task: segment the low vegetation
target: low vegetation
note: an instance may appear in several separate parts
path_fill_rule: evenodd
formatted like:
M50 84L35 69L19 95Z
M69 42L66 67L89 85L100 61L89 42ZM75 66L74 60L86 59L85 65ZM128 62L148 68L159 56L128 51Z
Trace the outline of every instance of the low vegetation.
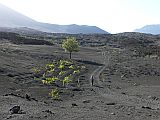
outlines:
M58 88L65 88L69 87L69 85L73 80L74 82L75 77L80 74L83 69L85 69L85 66L81 65L78 65L74 62L70 60L63 60L61 59L45 65L44 67L40 68L35 68L33 69L35 78L36 80L40 80L43 84L50 85L52 85L56 88L50 91L49 95L55 99L58 99L59 97L59 93L60 89Z

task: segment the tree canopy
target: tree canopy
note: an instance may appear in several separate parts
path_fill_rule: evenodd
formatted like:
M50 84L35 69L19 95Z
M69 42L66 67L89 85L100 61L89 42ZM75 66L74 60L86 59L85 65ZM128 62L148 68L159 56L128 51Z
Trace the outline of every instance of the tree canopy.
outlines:
M63 41L62 46L63 50L64 48L66 52L67 50L70 54L70 58L71 60L71 56L72 52L78 52L79 50L79 45L77 40L75 39L77 38L71 37L67 38L67 39Z

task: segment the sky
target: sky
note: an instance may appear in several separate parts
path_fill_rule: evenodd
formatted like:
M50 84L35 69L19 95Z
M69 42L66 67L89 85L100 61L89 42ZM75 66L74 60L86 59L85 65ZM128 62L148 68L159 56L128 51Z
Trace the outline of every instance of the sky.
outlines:
M48 23L64 25L70 24L87 25L96 26L101 28L111 33L130 32L138 28L140 28L146 25L153 24L160 24L160 0L0 0L0 3L9 7L35 20L39 22L43 22Z

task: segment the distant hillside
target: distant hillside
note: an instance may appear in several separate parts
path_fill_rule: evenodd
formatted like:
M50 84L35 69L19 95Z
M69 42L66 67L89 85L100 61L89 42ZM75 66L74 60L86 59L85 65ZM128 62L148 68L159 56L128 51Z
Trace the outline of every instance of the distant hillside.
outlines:
M48 36L49 33L44 32L29 28L25 27L13 28L4 27L0 27L0 32L8 32L15 33L23 35L29 35L34 36L35 34L35 36L39 35L42 36L47 34Z
M35 29L41 31L47 32L60 33L70 33L75 34L79 33L88 34L96 33L103 34L107 34L109 33L95 26L79 25L74 24L70 25L61 25L45 23L41 23L34 20L15 11L5 6L0 4L0 27L7 27L12 28L25 27Z
M154 34L160 34L160 24L156 24L158 25L147 25L139 29L136 29L135 32L147 33Z
M9 42L15 44L21 44L36 45L53 45L53 43L52 42L41 39L35 38L28 38L20 35L16 33L6 32L0 32L0 43L8 43Z

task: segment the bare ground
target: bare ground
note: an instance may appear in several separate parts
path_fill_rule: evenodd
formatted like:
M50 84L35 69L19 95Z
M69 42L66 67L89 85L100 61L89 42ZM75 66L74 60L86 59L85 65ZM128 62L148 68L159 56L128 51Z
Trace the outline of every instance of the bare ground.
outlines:
M124 59L125 54L122 54L118 57L112 56L111 52L102 57L102 50L95 48L81 48L81 52L73 54L73 59L78 60L85 61L84 63L87 67L86 72L81 75L85 79L81 79L81 84L79 89L64 89L61 94L61 100L53 100L47 93L54 87L44 85L40 82L35 81L32 72L32 68L38 66L42 66L47 63L50 62L58 57L68 57L68 54L63 51L59 46L40 46L24 45L2 44L0 50L0 113L0 119L3 120L7 119L14 120L77 120L160 120L160 92L159 69L159 62L154 58L140 58L142 57ZM12 114L8 111L15 105L19 105L22 111L18 114ZM94 86L91 86L90 76L94 75ZM28 94L31 98L30 100L26 99L25 94ZM148 68L152 68L150 72ZM118 59L118 62L113 62Z

